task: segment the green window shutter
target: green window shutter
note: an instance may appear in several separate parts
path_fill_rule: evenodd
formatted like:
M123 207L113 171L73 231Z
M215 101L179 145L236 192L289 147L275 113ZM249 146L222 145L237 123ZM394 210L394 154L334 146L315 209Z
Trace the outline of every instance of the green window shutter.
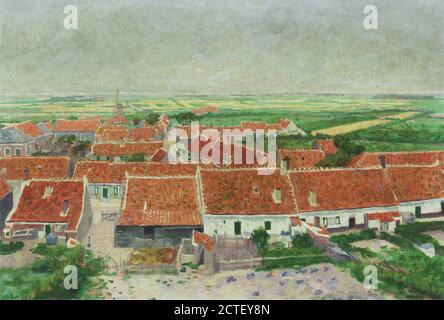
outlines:
M323 223L324 226L328 226L328 219L326 218L324 218L322 219Z
M264 222L265 228L265 230L271 230L271 221L266 221Z
M416 206L415 209L415 217L417 218L421 218L421 206Z
M241 233L241 222L239 221L235 221L234 224L234 231L235 235L240 235Z
M108 198L108 188L103 188L103 198Z
M340 219L340 218L338 215L336 218L336 224L341 224Z

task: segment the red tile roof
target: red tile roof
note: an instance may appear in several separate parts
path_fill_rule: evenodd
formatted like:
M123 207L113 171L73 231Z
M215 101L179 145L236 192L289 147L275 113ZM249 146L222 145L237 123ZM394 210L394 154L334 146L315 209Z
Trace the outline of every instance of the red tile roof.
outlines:
M352 159L348 166L351 167L363 167L380 166L380 157L385 157L386 163L388 165L405 165L409 164L416 165L428 165L433 164L437 161L439 161L442 170L444 170L444 151L427 151L423 152L381 152L371 153L365 152L359 155Z
M0 173L9 180L23 180L25 177L25 172L28 172L28 179L36 178L41 179L52 179L50 178L62 179L67 177L70 163L69 157L13 157L11 158L0 158Z
M131 129L129 136L130 140L139 142L140 141L148 141L153 139L155 131L153 127L144 127L142 128L137 128Z
M254 167L261 166L259 159L259 156L265 156L265 153L256 154L254 150L245 147L244 145L226 142L222 140L216 140L209 138L201 137L196 139L189 143L188 147L190 152L193 153L194 144L198 145L199 163L213 165L224 167Z
M202 225L202 219L200 213L197 195L197 185L195 177L187 177L135 178L128 178L123 206L118 225L129 226L137 225L140 226L195 226Z
M297 201L301 212L308 211L336 210L372 207L391 206L397 205L397 202L389 182L385 177L382 169L331 169L329 170L316 170L291 172L290 175Z
M123 116L119 115L117 115L113 117L106 120L105 122L107 123L118 124L118 123L127 124L129 123L129 120Z
M331 139L316 139L315 142L316 147L321 150L326 154L336 154L337 150L337 148L334 143L335 142Z
M126 172L129 176L195 176L196 174L197 166L190 164L177 164L163 163L143 162L113 163L102 161L83 161L77 163L74 174L74 178L83 178L85 175L90 183L115 183L120 184L124 182Z
M375 213L369 213L367 216L369 221L370 220L378 220L381 222L390 222L395 221L394 218L399 217L400 217L400 213L397 211L389 211L391 212Z
M12 189L5 179L4 178L0 176L0 199L3 199Z
M56 123L54 130L56 132L96 132L99 127L99 120L97 119L84 119L82 120L58 120Z
M200 244L204 246L205 250L210 251L213 249L216 243L215 239L207 234L196 231L193 232L193 237L194 243L200 245Z
M118 156L129 156L133 155L137 153L142 153L146 155L150 155L154 154L157 150L163 146L163 144L160 140L155 142L131 143L111 144L113 143L97 143L92 146L92 154L95 155Z
M119 126L103 126L98 129L98 130L96 134L96 140L102 142L117 142L122 141L127 138L129 137L129 132L125 127Z
M279 156L281 160L289 159L290 170L294 169L305 168L313 168L317 163L325 158L325 153L321 150L311 150L293 149L295 150L287 149L279 149Z
M53 180L30 180L25 186L17 205L16 209L8 220L8 222L48 223L67 223L67 230L76 230L80 218L83 210L84 181L62 180L57 181ZM68 200L68 209L67 214L63 214L64 200Z
M32 137L36 137L44 135L43 131L35 124L31 121L27 121L25 122L24 122L9 126L4 128L5 129L13 128L17 129L21 131L25 134Z
M392 185L392 186L399 201L403 202L410 201L423 200L435 198L444 198L444 174L438 166L395 166L391 167L389 166L384 170L388 179Z
M270 214L293 214L297 212L297 208L290 181L287 176L281 174L279 170L270 175L259 175L256 169L211 170L210 170L201 169L201 175L202 187L205 210L206 214L225 215L247 215ZM273 196L273 190L279 189L281 193L281 202L274 201Z

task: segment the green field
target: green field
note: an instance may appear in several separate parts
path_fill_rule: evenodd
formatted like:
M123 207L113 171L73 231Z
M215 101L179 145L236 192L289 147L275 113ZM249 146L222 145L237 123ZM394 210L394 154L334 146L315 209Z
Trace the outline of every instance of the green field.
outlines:
M204 115L201 119L201 124L218 126L237 125L242 121L265 121L272 123L281 118L288 118L308 133L317 130L369 120L382 119L404 112L419 112L412 117L400 120L393 119L389 122L349 133L352 139L365 145L368 151L431 150L444 149L444 118L431 117L437 113L444 113L444 97L420 97L386 96L381 97L330 95L284 95L282 96L249 96L227 97L195 96L167 98L123 97L119 100L125 105L125 113L133 116L142 115L148 112L159 112L173 116L179 112L189 111L206 105L219 107L219 113ZM40 121L47 120L54 120L61 117L73 116L82 117L97 115L110 118L114 112L114 97L83 97L19 99L4 98L0 100L0 123L6 124L26 120ZM312 141L286 141L284 147L308 147Z

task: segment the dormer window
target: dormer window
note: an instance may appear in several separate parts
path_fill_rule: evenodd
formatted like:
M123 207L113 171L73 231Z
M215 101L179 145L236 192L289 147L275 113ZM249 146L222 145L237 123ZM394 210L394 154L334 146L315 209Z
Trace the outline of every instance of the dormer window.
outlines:
M68 200L64 200L63 205L62 211L60 215L63 216L67 216L69 211L69 202Z
M49 186L48 185L45 189L43 197L43 199L47 199L51 197L53 191L53 187Z
M281 169L284 171L289 171L290 169L290 159L288 158L284 158L283 160L282 158Z
M259 190L258 186L254 185L253 184L252 191L254 195L259 195Z
M317 196L316 192L312 191L310 191L308 199L308 201L312 207L314 207L318 205L317 200Z
M277 188L274 188L272 192L273 201L276 203L281 203L281 189Z

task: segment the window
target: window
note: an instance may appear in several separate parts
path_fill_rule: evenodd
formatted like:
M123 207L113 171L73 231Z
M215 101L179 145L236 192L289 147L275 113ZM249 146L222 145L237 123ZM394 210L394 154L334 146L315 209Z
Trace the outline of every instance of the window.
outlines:
M110 161L110 157L108 156L106 156L106 161Z
M340 224L340 217L338 216L334 217L323 218L323 225L326 226L332 225L336 225Z
M421 206L416 206L415 209L415 217L417 218L421 218Z
M5 156L11 156L11 149L10 148L6 148L4 149L5 153Z
M100 160L100 156L96 156L96 160L99 161Z
M271 221L266 221L264 222L265 228L265 230L271 230Z
M284 171L286 171L290 170L290 162L289 158L286 158L282 160L282 168L280 168Z
M61 232L62 230L62 226L60 225L55 225L55 231L57 232Z
M22 154L22 149L18 148L16 148L15 151L16 156L21 156Z
M273 194L272 192L273 200L276 203L281 203L281 190L277 188L273 189Z
M103 188L102 193L103 198L108 198L108 188Z
M235 235L240 235L241 233L241 222L239 221L235 221L234 224L234 231Z
M99 188L98 187L94 187L94 195L98 195L99 193Z
M312 191L309 192L309 196L308 200L311 206L317 206L317 197L316 192Z
M118 187L114 187L113 191L114 189L114 195L117 196L119 195L119 188Z
M322 219L323 223L323 226L328 226L328 218L324 218Z

